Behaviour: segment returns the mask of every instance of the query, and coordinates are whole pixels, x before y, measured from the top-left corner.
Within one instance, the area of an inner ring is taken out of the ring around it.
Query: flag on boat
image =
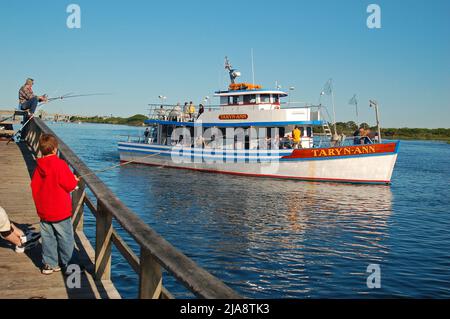
[[[350,98],[349,105],[352,105],[356,107],[356,119],[358,123],[358,103],[357,96],[355,93],[351,99]]]
[[[326,83],[323,90],[322,95],[331,95],[333,89],[332,86],[332,79],[329,79]]]
[[[349,104],[349,105],[353,105],[357,106],[358,104],[358,102],[356,94],[350,99]]]

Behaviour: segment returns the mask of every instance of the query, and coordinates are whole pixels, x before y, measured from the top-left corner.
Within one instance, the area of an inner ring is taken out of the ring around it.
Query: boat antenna
[[[251,55],[252,71],[252,75],[253,85],[255,85],[255,75],[254,60],[254,51],[252,47],[251,51]]]
[[[225,69],[229,71],[230,80],[232,84],[236,84],[235,83],[236,78],[240,77],[241,75],[240,71],[234,69],[229,61],[227,55],[225,58]]]
[[[321,96],[325,94],[327,95],[331,95],[331,99],[333,112],[333,121],[334,135],[337,135],[336,116],[335,107],[334,90],[333,85],[333,81],[331,77],[326,83],[323,91],[321,94]]]

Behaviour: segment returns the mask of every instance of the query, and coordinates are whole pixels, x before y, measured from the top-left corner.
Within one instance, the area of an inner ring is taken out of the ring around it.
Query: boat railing
[[[196,120],[199,115],[199,106],[195,104],[195,112],[189,115],[189,111],[184,109],[186,107],[179,104],[175,105],[161,104],[150,104],[151,108],[149,110],[149,119],[154,120],[159,120],[181,122],[191,122]],[[302,102],[284,102],[279,105],[271,104],[273,110],[280,109],[319,109],[324,106],[318,105],[313,105]],[[231,107],[240,107],[244,106],[247,110],[259,110],[263,104],[241,105],[222,105],[224,104],[216,105],[209,104],[204,106],[204,112],[207,112],[221,110],[225,111]]]
[[[372,139],[368,136],[354,136],[348,137],[342,134],[335,137],[335,138],[331,137],[331,138],[325,135],[316,135],[314,138],[313,148],[317,148],[340,147],[349,146],[353,146],[367,144],[377,144],[378,142],[377,138]]]
[[[119,138],[121,138],[121,140],[126,140],[126,142],[133,143],[146,143],[147,139],[144,135],[118,135]]]
[[[95,253],[92,252],[94,278],[99,281],[111,281],[111,269],[112,258],[123,258],[139,277],[138,290],[139,298],[146,299],[166,299],[173,298],[172,294],[166,290],[163,284],[163,269],[197,297],[211,299],[238,299],[242,297],[217,278],[202,268],[172,245],[156,232],[118,198],[103,182],[42,120],[36,118],[30,122],[26,138],[27,143],[37,157],[39,153],[38,145],[41,134],[51,134],[57,137],[59,145],[59,156],[67,162],[77,176],[83,176],[79,184],[79,188],[72,193],[73,227],[79,236],[84,235],[85,208],[93,214],[95,234]],[[122,233],[130,238],[134,245],[138,246],[138,252],[131,248],[119,233]],[[121,256],[113,256],[113,245]]]

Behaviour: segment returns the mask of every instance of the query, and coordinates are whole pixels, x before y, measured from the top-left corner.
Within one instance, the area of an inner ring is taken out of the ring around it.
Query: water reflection
[[[142,166],[123,167],[119,175],[120,183],[142,191],[127,193],[129,203],[133,198],[143,206],[137,210],[142,212],[145,220],[183,251],[242,291],[251,291],[251,295],[277,297],[295,296],[300,297],[316,285],[308,285],[309,281],[338,272],[348,275],[364,271],[364,268],[340,269],[343,260],[365,259],[369,262],[382,261],[387,249],[385,240],[388,235],[388,220],[392,210],[392,194],[389,187],[305,182],[238,177]]]

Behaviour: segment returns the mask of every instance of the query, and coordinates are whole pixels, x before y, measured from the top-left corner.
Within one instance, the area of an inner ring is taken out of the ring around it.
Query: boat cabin
[[[180,104],[168,107],[155,105],[154,112],[146,123],[155,125],[152,136],[147,142],[170,146],[181,142],[180,136],[173,138],[172,134],[176,128],[185,128],[190,130],[190,136],[207,135],[208,139],[222,137],[224,141],[223,146],[215,143],[215,147],[225,147],[228,139],[236,139],[236,134],[229,136],[234,131],[242,132],[245,136],[245,149],[256,149],[260,147],[251,141],[264,137],[268,139],[279,139],[279,148],[288,148],[292,143],[292,133],[296,126],[301,130],[301,147],[310,148],[314,146],[313,126],[321,126],[323,122],[320,117],[320,111],[308,106],[294,107],[290,104],[282,103],[282,99],[288,96],[286,92],[276,89],[263,89],[262,86],[244,82],[239,83],[235,80],[240,76],[240,72],[232,68],[227,59],[225,68],[229,71],[231,83],[227,90],[215,92],[215,97],[219,98],[219,104],[214,106],[206,106],[201,114],[196,107],[196,112],[192,113],[189,108],[182,109]],[[197,147],[194,137],[189,143],[184,137],[183,144],[191,143],[192,147]]]
[[[230,90],[226,91],[219,91],[215,93],[215,96],[220,98],[220,106],[251,106],[256,107],[261,110],[266,110],[281,109],[281,98],[288,96],[285,92],[277,90],[263,90],[261,87],[245,83],[234,86],[240,89],[233,89],[233,85],[230,85]]]

